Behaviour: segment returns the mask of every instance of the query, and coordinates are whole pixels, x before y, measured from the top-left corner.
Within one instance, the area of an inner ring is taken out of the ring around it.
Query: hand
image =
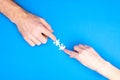
[[[44,43],[44,45],[47,41],[47,37],[49,37],[53,40],[54,40],[55,42],[56,38],[52,33],[53,31],[48,23],[42,18],[40,18],[27,12],[14,2],[10,0],[5,0],[1,2],[0,7],[0,12],[1,12],[8,17],[11,21],[17,25],[18,29],[22,35],[25,40],[32,46],[39,45],[42,43]]]
[[[103,58],[99,56],[97,52],[92,48],[88,46],[84,45],[78,45],[74,47],[74,50],[76,51],[72,51],[65,49],[64,48],[64,52],[66,52],[69,56],[70,54],[70,57],[74,58],[81,62],[82,64],[91,69],[96,71],[107,78],[111,80],[120,80],[120,73],[119,69],[114,66],[108,62],[103,59]]]
[[[42,18],[40,18],[36,16],[29,13],[27,13],[27,15],[23,17],[22,17],[17,21],[16,19],[15,23],[17,26],[19,31],[22,35],[25,40],[32,46],[39,45],[42,43],[45,44],[47,42],[47,38],[49,37],[53,40],[54,40],[55,42],[56,38],[53,34],[52,31],[53,33],[53,31],[48,23]]]
[[[96,51],[92,48],[88,46],[84,45],[76,45],[78,46],[74,46],[74,50],[76,51],[71,51],[66,49],[64,50],[69,56],[70,54],[70,57],[74,58],[81,62],[82,64],[91,69],[96,70],[100,69],[105,63],[104,59],[100,57]]]

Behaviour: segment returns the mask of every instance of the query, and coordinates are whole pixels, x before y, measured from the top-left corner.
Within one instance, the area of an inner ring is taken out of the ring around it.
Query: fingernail
[[[38,46],[42,44],[40,43],[37,44]]]
[[[34,44],[30,46],[34,47],[36,45]]]

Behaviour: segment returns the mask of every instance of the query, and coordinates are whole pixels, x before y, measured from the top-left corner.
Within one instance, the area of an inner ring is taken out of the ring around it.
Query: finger
[[[28,35],[28,36],[36,45],[40,45],[42,43],[40,41],[31,34]]]
[[[99,56],[101,55],[97,55],[99,54],[91,47],[87,45],[84,46],[89,49],[86,49],[91,53],[97,56]]]
[[[42,35],[42,33],[36,32],[34,34],[37,39],[38,40],[40,40],[38,41],[44,44],[48,41],[47,40],[46,36]]]
[[[67,50],[69,49],[64,49],[63,51],[69,55],[70,55],[71,58],[76,58],[78,55],[79,54],[73,51]]]
[[[87,45],[83,45],[86,49],[88,51],[92,51],[95,50],[91,47]]]
[[[40,18],[41,23],[51,32],[53,32],[53,31],[50,25],[42,18]]]
[[[44,31],[42,31],[44,35],[48,36],[50,38],[54,41],[56,41],[56,37],[49,31],[45,28],[44,29],[44,26],[42,30]]]
[[[84,45],[80,44],[79,47],[80,48],[85,50],[86,48]]]
[[[48,38],[46,35],[42,34],[47,40]]]
[[[39,38],[42,43],[45,44],[47,41],[47,37],[41,34],[39,34]]]
[[[89,45],[84,45],[84,47],[89,48],[93,48],[89,46],[87,46]]]
[[[24,38],[28,43],[29,44],[32,46],[35,46],[35,43],[31,41],[28,37],[24,37]]]
[[[78,46],[74,46],[74,50],[80,53],[82,52],[81,48],[79,46],[78,44]]]
[[[45,34],[41,34],[47,39],[48,38]]]

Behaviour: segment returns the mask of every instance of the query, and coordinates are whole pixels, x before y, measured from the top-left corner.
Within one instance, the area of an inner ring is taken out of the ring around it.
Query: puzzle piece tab
[[[65,49],[65,45],[59,42],[61,41],[59,39],[53,42],[53,44],[56,44],[54,45],[59,47],[59,50],[64,50]]]

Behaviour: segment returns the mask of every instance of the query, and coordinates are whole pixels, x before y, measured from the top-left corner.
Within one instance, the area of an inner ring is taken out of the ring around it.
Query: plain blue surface
[[[46,19],[52,27],[54,29],[54,33],[61,41],[63,43],[68,47],[66,48],[72,49],[73,46],[79,43],[86,44],[87,44],[95,48],[99,53],[102,57],[109,61],[114,65],[119,68],[120,68],[120,4],[119,6],[120,2],[119,0],[16,0],[16,2],[28,11],[38,16],[40,16]],[[30,47],[23,39],[17,30],[16,26],[9,21],[6,17],[1,14],[0,15],[0,80],[107,80],[107,79],[95,72],[85,67],[74,59],[70,59],[66,54],[61,51],[58,50],[58,47],[54,46],[52,40],[49,39],[47,44],[42,46]]]

